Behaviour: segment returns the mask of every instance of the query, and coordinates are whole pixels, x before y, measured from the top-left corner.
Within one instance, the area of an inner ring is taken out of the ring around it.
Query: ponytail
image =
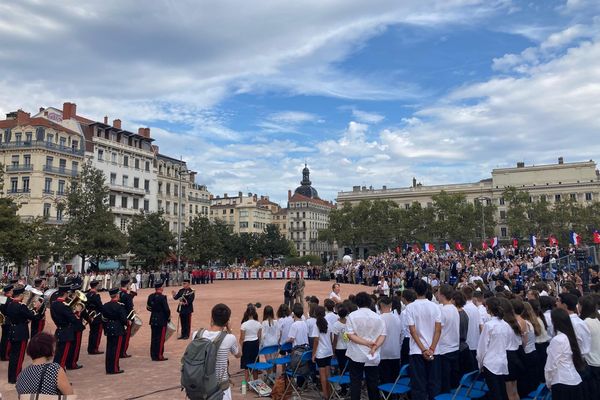
[[[319,331],[319,333],[327,333],[328,329],[328,323],[326,319],[325,318],[325,308],[321,306],[316,306],[315,311],[316,325]]]

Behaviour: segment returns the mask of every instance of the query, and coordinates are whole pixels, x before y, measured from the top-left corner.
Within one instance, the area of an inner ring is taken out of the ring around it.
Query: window
[[[48,217],[50,216],[51,204],[47,203],[44,203],[43,206],[43,217]]]
[[[189,208],[189,213],[191,214],[193,211],[193,207],[190,203]]]
[[[248,228],[248,222],[239,222],[239,227],[242,228]]]
[[[128,177],[127,175],[123,175],[122,180],[122,185],[126,187],[128,186]]]
[[[48,133],[47,138],[47,143],[53,143],[54,141],[54,134]]]
[[[50,178],[45,178],[44,191],[44,193],[50,193],[52,184],[52,179]]]
[[[98,155],[97,157],[99,161],[103,161],[104,153],[105,152],[101,149],[98,149]]]
[[[501,212],[500,210],[500,219],[506,219],[506,211],[502,210]]]
[[[507,237],[507,228],[505,227],[501,227],[501,237]]]
[[[230,214],[234,214],[234,209],[230,209]]]
[[[170,214],[170,202],[168,201],[166,201],[166,214]]]
[[[60,137],[59,140],[59,146],[62,148],[66,147],[66,138],[64,137]]]
[[[306,213],[304,212],[302,212],[302,218],[306,218]]]
[[[223,209],[222,214],[225,215],[226,215],[227,211],[226,209]]]
[[[109,197],[109,206],[111,207],[115,207],[116,203],[116,196],[114,194],[110,194]]]
[[[49,156],[47,156],[46,159],[46,166],[51,167],[53,164],[53,157]]]
[[[31,165],[31,155],[26,154],[26,155],[23,156],[24,160],[24,165],[27,166]]]
[[[78,172],[78,162],[74,161],[72,163],[72,170],[73,174],[77,174]]]
[[[77,140],[73,140],[71,144],[71,148],[74,152],[78,150],[78,142]]]
[[[178,213],[178,203],[173,203],[173,211],[174,215],[177,215]]]
[[[60,172],[64,173],[66,168],[66,163],[67,163],[66,159],[59,159],[59,168]]]
[[[486,204],[487,206],[491,205],[492,200],[488,198],[486,200]]]
[[[499,199],[499,204],[501,205],[505,205],[505,201],[503,197],[502,197],[500,198]]]
[[[573,193],[570,194],[570,199],[574,201],[577,201],[577,194]]]
[[[160,211],[164,211],[162,205],[162,200],[158,200],[158,210]]]
[[[147,161],[145,163],[145,171],[150,171],[150,163],[151,162]]]
[[[128,206],[128,197],[124,196],[122,196],[121,199],[121,208],[127,208]]]
[[[129,161],[129,157],[126,155],[124,155],[123,158],[123,166],[128,167]]]
[[[592,193],[590,192],[586,193],[585,194],[585,200],[587,201],[591,201],[592,199]]]
[[[544,202],[548,201],[546,199],[546,195],[540,195],[540,202]]]
[[[140,161],[140,160],[136,158],[135,160],[134,158],[134,167],[135,169],[139,169]]]
[[[62,221],[63,219],[63,208],[59,206],[58,208],[57,206],[56,217],[57,221]]]
[[[178,192],[179,188],[177,184],[175,184],[174,187],[173,194],[176,196],[178,196]]]
[[[110,176],[110,184],[115,186],[117,177],[116,173],[111,173]]]
[[[133,200],[133,209],[138,210],[139,208],[139,199],[135,198]]]
[[[555,202],[560,202],[561,200],[561,196],[560,194],[556,194],[555,197]]]
[[[18,155],[13,155],[11,159],[11,162],[13,167],[17,167],[19,166],[19,162],[20,156]]]
[[[170,195],[171,190],[170,189],[171,185],[170,187],[170,183],[167,183],[166,186],[166,194],[169,195]]]
[[[30,144],[31,144],[32,140],[32,132],[26,132],[26,136],[25,143]]]
[[[30,182],[30,178],[28,177],[23,177],[22,180],[23,191],[24,193],[28,193],[30,190],[29,184]]]
[[[11,192],[14,193],[18,192],[18,178],[11,178]]]
[[[149,211],[149,200],[144,200],[143,207],[144,211]]]
[[[111,155],[111,162],[115,164],[117,163],[117,154],[114,152],[112,152]]]
[[[127,227],[127,222],[128,222],[127,218],[121,218],[120,225],[120,229],[123,231],[125,231]]]
[[[149,180],[145,180],[144,183],[144,188],[147,193],[151,192],[150,191],[150,186],[149,188],[150,182]]]
[[[22,134],[20,133],[15,133],[15,140],[17,144],[21,144],[22,140]]]
[[[405,209],[408,210],[410,209],[410,205],[411,204],[407,203],[405,204],[404,205]]]
[[[58,183],[58,189],[57,194],[62,195],[64,194],[65,186],[65,181],[63,180],[59,180]]]
[[[134,182],[133,184],[134,188],[139,188],[139,178],[137,177],[134,178]]]

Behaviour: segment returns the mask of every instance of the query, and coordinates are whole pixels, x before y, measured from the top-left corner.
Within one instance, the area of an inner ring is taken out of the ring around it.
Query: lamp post
[[[178,216],[177,233],[177,270],[180,271],[181,259],[181,234],[182,210],[184,209],[182,205],[183,191],[182,180],[182,176],[188,173],[182,171],[183,161],[178,171],[179,184],[178,197],[178,211],[177,218]],[[181,162],[182,160],[181,156],[180,158]]]
[[[482,241],[485,241],[485,218],[484,205],[483,201],[491,201],[491,199],[490,197],[482,196],[475,199],[479,201],[480,201],[481,205],[482,215],[482,237],[481,235]]]

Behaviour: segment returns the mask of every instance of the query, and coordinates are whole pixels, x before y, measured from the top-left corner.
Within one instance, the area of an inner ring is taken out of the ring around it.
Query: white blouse
[[[477,359],[479,368],[485,367],[492,373],[496,375],[508,375],[508,364],[506,351],[511,336],[515,336],[510,326],[503,320],[493,316],[489,321],[485,323],[479,339],[477,350]]]
[[[550,336],[548,334],[544,324],[541,318],[537,317],[538,322],[541,328],[540,336],[536,336],[536,338],[535,342],[539,344],[548,342],[550,340]]]
[[[588,364],[589,365],[597,368],[600,367],[600,320],[595,318],[586,318],[584,322],[585,322],[589,329],[591,333],[591,343],[590,352],[583,356]]]
[[[535,334],[533,326],[530,321],[525,321],[527,326],[526,339],[526,343],[523,343],[524,353],[529,354],[536,350],[535,345]]]
[[[582,380],[574,365],[572,357],[573,355],[568,338],[563,332],[556,332],[556,335],[552,339],[547,350],[547,360],[544,368],[546,384],[549,387],[556,384],[561,384],[573,386],[578,385]]]

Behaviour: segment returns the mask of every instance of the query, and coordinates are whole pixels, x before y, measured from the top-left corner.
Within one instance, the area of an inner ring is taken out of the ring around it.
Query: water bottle
[[[246,395],[247,391],[247,384],[246,380],[243,380],[241,386],[241,393],[242,395]]]

